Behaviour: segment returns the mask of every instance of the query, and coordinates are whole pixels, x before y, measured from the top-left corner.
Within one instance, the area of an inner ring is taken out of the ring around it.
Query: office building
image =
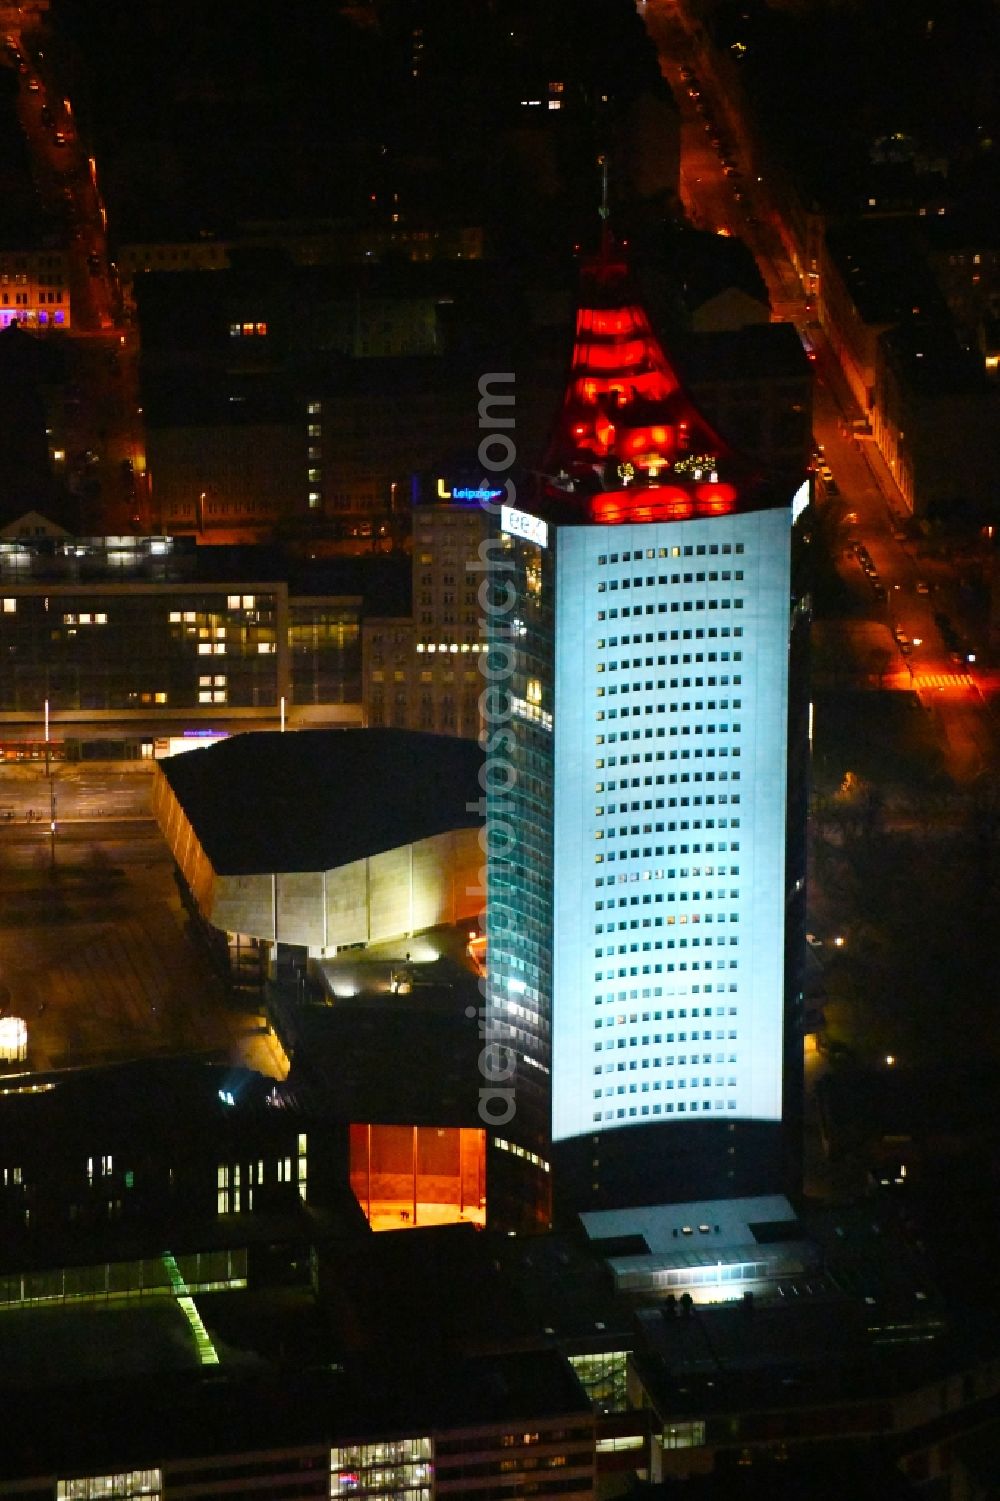
[[[479,732],[479,698],[483,685],[478,659],[486,644],[480,637],[477,594],[481,573],[468,570],[479,559],[481,545],[489,531],[489,516],[483,502],[501,493],[479,473],[457,478],[453,475],[414,480],[412,516],[412,611],[408,617],[367,617],[362,626],[362,690],[365,724],[424,730],[476,739]]]
[[[510,844],[489,837],[489,1030],[510,1078],[510,1124],[495,1133],[491,1202],[522,1222],[547,1220],[553,1182],[558,1202],[577,1209],[774,1191],[789,1173],[782,1127],[796,1107],[797,948],[804,894],[800,697],[789,689],[791,657],[798,662],[805,610],[791,607],[789,487],[776,488],[713,431],[688,397],[629,288],[625,268],[606,255],[587,272],[567,393],[537,492],[523,507],[503,507],[490,668],[511,656],[509,747],[490,776],[491,818],[514,829]],[[513,605],[504,611],[505,580],[514,583]]]
[[[72,537],[29,513],[0,543],[0,704],[6,724],[0,759],[42,759],[46,701],[50,712],[50,755],[56,759],[120,758],[153,760],[201,734],[280,725],[355,725],[360,723],[360,620],[365,590],[379,606],[392,591],[391,570],[369,569],[364,561],[302,567],[278,552],[196,548],[192,540],[163,537]]]

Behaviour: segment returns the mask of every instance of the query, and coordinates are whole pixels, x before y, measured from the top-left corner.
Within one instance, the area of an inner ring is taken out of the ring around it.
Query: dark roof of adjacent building
[[[331,1443],[568,1416],[590,1420],[591,1406],[564,1357],[553,1349],[483,1355],[454,1353],[399,1362],[384,1355],[331,1367],[329,1340],[323,1361],[302,1370],[293,1324],[276,1351],[261,1355],[256,1348],[252,1294],[226,1293],[213,1300],[199,1297],[210,1335],[222,1330],[221,1364],[199,1373],[162,1358],[159,1370],[134,1373],[127,1381],[113,1367],[114,1349],[109,1350],[105,1378],[46,1386],[0,1383],[5,1408],[4,1475],[11,1476],[94,1473],[151,1467],[172,1461],[311,1446],[328,1449]],[[149,1332],[150,1313],[128,1309],[115,1317],[102,1310],[107,1333],[120,1344]],[[33,1310],[29,1315],[37,1338],[45,1338],[46,1315],[93,1325],[93,1310]],[[158,1334],[161,1357],[167,1340],[185,1338],[184,1328],[163,1309]],[[400,1285],[389,1295],[393,1309],[400,1310]],[[404,1305],[424,1296],[417,1284],[417,1296],[404,1296]]]
[[[890,1457],[872,1453],[868,1448],[861,1454],[848,1449],[839,1454],[826,1444],[817,1446],[814,1453],[799,1451],[774,1463],[758,1460],[750,1466],[718,1468],[715,1473],[687,1475],[682,1479],[655,1484],[640,1484],[627,1493],[625,1501],[840,1501],[849,1496],[852,1501],[903,1501],[920,1493],[916,1485],[910,1483]]]
[[[811,381],[812,368],[795,327],[790,323],[763,323],[748,325],[737,330],[697,333],[689,336],[679,354],[687,381],[693,387],[717,382],[752,381],[780,379]]]
[[[689,229],[677,233],[671,243],[668,260],[686,306],[691,312],[726,290],[736,288],[768,307],[769,301],[767,287],[748,246],[739,237]]]
[[[226,875],[326,870],[442,833],[480,825],[483,816],[468,810],[468,804],[479,805],[481,753],[474,741],[408,730],[373,729],[245,734],[159,762],[159,770],[175,794],[217,873]]]
[[[911,389],[921,396],[969,395],[996,391],[987,379],[981,354],[962,343],[953,324],[945,321],[922,321],[902,324],[886,332],[881,338],[887,357]]]
[[[139,1131],[170,1135],[173,1139],[231,1127],[245,1128],[251,1119],[261,1120],[271,1113],[269,1103],[275,1081],[250,1069],[194,1059],[153,1057],[88,1068],[4,1076],[0,1100],[0,1130],[7,1144],[22,1138],[36,1142],[41,1133],[69,1140],[71,1135],[85,1141],[95,1129],[117,1138]]]
[[[863,320],[870,324],[893,324],[910,317],[947,316],[945,305],[915,232],[893,220],[857,222],[836,226],[826,231],[827,248],[840,273]]]
[[[272,992],[273,1004],[281,1010],[283,1034],[293,1057],[292,1070],[281,1092],[308,1113],[339,1122],[482,1127],[479,1111],[481,1077],[478,1067],[480,994],[478,976],[449,958],[410,964],[404,956],[411,941],[403,939],[398,960],[372,963],[361,952],[321,965],[327,993],[326,1003],[297,1005],[297,998]]]

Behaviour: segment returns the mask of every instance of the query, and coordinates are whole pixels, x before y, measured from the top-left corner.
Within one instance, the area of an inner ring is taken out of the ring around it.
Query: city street
[[[974,649],[967,640],[945,640],[940,618],[953,622],[956,582],[953,569],[928,555],[907,521],[904,502],[872,440],[853,437],[850,425],[860,414],[785,250],[789,230],[779,224],[765,184],[750,166],[731,99],[723,97],[714,80],[711,55],[695,22],[680,5],[652,0],[646,11],[646,25],[660,52],[661,69],[673,89],[681,114],[681,199],[690,218],[699,227],[741,236],[752,251],[770,294],[773,320],[792,321],[815,355],[814,433],[837,488],[835,503],[825,482],[816,480],[820,505],[837,504],[845,523],[837,566],[853,608],[851,613],[885,627],[892,659],[882,678],[883,687],[916,692],[938,728],[948,771],[958,782],[970,782],[994,761],[997,734],[991,702],[997,684],[979,670]],[[856,546],[867,548],[877,573],[868,579],[857,561]],[[727,176],[723,158],[732,163],[736,174]]]
[[[64,96],[43,60],[30,64],[19,93],[19,112],[35,180],[44,208],[62,230],[70,296],[69,359],[70,373],[64,439],[67,482],[80,504],[79,534],[124,534],[149,527],[145,509],[145,456],[138,386],[136,339],[122,321],[119,292],[107,245],[107,220],[93,159],[88,157],[76,129],[71,100]]]

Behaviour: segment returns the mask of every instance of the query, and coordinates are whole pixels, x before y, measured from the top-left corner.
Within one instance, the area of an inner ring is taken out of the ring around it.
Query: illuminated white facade
[[[553,1141],[630,1126],[704,1119],[779,1121],[782,1115],[788,670],[790,596],[789,509],[781,506],[704,519],[558,528],[556,587],[551,1076]]]

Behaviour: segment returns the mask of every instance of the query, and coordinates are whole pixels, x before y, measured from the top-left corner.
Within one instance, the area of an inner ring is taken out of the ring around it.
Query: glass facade
[[[296,705],[358,703],[361,698],[360,600],[345,602],[327,599],[295,598],[289,600],[289,641],[291,664],[292,700]]]
[[[485,1132],[473,1128],[356,1124],[350,1125],[350,1180],[352,1190],[373,1229],[385,1230],[464,1221],[485,1224]]]
[[[488,956],[487,1035],[498,1050],[494,1072],[514,1071],[499,1087],[512,1092],[510,1124],[492,1138],[490,1205],[508,1224],[545,1224],[551,1215],[549,1170],[551,1035],[551,936],[553,849],[554,567],[549,547],[501,533],[493,553],[490,647],[484,662],[487,811]],[[514,585],[514,607],[504,608],[510,597],[508,582]]]
[[[235,594],[220,590],[130,585],[115,590],[30,587],[18,590],[14,609],[0,617],[0,704],[12,712],[39,712],[47,698],[53,710],[149,710],[217,705],[244,708],[276,706],[278,698],[278,595],[275,589]]]
[[[20,1273],[0,1275],[0,1310],[30,1305],[89,1302],[161,1296],[172,1291],[172,1279],[161,1257],[156,1257]],[[179,1254],[176,1264],[190,1292],[222,1291],[246,1287],[247,1253],[245,1248]]]
[[[406,1501],[430,1501],[433,1480],[432,1443],[430,1437],[412,1437],[376,1443],[352,1445],[332,1448],[330,1454],[330,1497],[362,1497],[377,1501],[399,1497]]]
[[[626,1411],[630,1406],[627,1393],[627,1370],[629,1351],[623,1350],[569,1356],[569,1361],[581,1384],[597,1411],[605,1413]]]

